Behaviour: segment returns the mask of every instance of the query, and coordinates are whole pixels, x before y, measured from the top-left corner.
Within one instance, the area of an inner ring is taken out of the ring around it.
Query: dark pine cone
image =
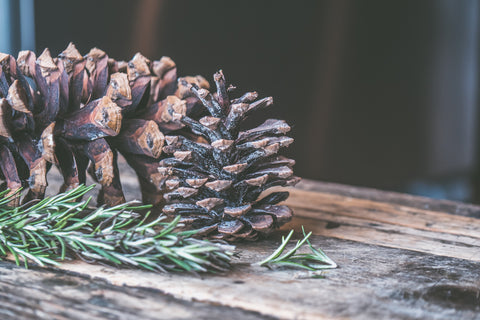
[[[240,131],[240,127],[245,119],[255,111],[272,105],[273,101],[271,97],[257,100],[257,92],[250,92],[230,101],[229,92],[232,87],[226,88],[224,76],[221,71],[214,75],[217,91],[213,96],[209,91],[194,84],[187,84],[196,97],[202,102],[209,114],[203,117],[181,116],[181,122],[191,129],[191,134],[165,136],[167,146],[163,147],[163,151],[174,155],[159,162],[164,167],[159,169],[165,180],[165,187],[168,191],[164,196],[167,202],[163,210],[168,215],[182,215],[184,223],[189,223],[194,228],[203,228],[203,232],[212,237],[231,241],[239,239],[256,239],[259,234],[267,234],[276,228],[291,220],[293,213],[286,205],[276,205],[288,197],[288,192],[274,192],[259,199],[262,192],[274,186],[288,186],[296,184],[300,179],[293,175],[294,160],[278,155],[280,148],[290,145],[294,140],[284,135],[291,129],[285,121],[270,119],[257,127],[246,131]]]

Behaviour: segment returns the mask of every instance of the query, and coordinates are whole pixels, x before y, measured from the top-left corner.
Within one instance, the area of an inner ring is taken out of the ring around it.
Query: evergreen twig
[[[164,222],[165,215],[148,222],[148,214],[144,218],[134,211],[146,209],[150,206],[138,206],[133,203],[128,203],[109,208],[88,208],[91,198],[79,202],[75,201],[90,191],[93,187],[80,186],[68,192],[49,197],[27,206],[13,208],[8,205],[13,197],[19,197],[18,193],[7,197],[8,191],[0,192],[0,259],[12,255],[18,266],[22,259],[26,269],[31,261],[39,265],[57,265],[61,261],[78,257],[88,262],[104,264],[111,266],[137,268],[153,271],[175,271],[208,272],[223,271],[229,269],[234,247],[228,245],[192,238],[196,231],[176,231],[180,216],[170,222]]]
[[[291,230],[287,237],[282,237],[282,244],[268,257],[257,264],[268,267],[279,266],[305,269],[309,271],[319,271],[319,270],[336,268],[337,264],[331,259],[320,249],[315,249],[310,242],[308,238],[312,235],[312,231],[306,234],[302,225],[303,239],[297,241],[296,245],[291,250],[284,254],[285,249],[295,230]],[[305,244],[307,243],[312,253],[302,254],[297,254],[296,251]]]

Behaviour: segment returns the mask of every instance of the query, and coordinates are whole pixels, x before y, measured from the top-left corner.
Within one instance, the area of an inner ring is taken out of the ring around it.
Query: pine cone
[[[29,189],[23,201],[43,198],[47,185],[47,173],[52,164],[58,166],[64,178],[64,184],[60,191],[68,190],[86,182],[87,166],[91,163],[89,172],[102,186],[97,202],[112,206],[125,201],[121,186],[117,160],[117,151],[122,153],[138,174],[145,203],[161,202],[161,190],[156,179],[164,138],[163,133],[181,129],[184,125],[179,122],[180,114],[185,114],[194,108],[198,100],[184,93],[183,80],[177,81],[176,65],[168,56],[152,63],[139,53],[128,63],[111,59],[101,50],[95,48],[83,57],[71,43],[57,58],[52,58],[47,48],[38,59],[32,51],[21,51],[17,59],[0,53],[0,179],[5,180],[3,187],[13,193],[22,186]],[[198,85],[209,87],[202,77],[197,77]],[[13,204],[19,205],[18,197]]]
[[[160,172],[163,177],[165,188],[170,191],[164,195],[167,203],[163,210],[167,215],[182,215],[184,223],[190,223],[193,228],[202,228],[204,234],[230,241],[240,239],[256,239],[259,234],[267,234],[292,219],[292,211],[286,206],[277,204],[288,197],[288,192],[275,192],[259,199],[262,192],[274,186],[287,186],[296,184],[300,178],[293,176],[292,167],[295,161],[278,155],[280,148],[290,145],[294,140],[284,134],[291,130],[285,121],[269,119],[254,129],[243,131],[240,128],[244,120],[255,111],[272,105],[273,101],[271,97],[257,100],[257,92],[249,92],[239,98],[231,100],[221,71],[214,75],[217,91],[214,95],[207,90],[185,80],[183,84],[201,101],[209,115],[194,118],[183,114],[180,121],[190,129],[190,134],[185,129],[183,135],[170,135],[165,137],[167,144],[162,150],[174,156],[162,160]]]

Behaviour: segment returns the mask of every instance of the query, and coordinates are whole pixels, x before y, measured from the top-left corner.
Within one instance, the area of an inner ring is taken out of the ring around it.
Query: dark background
[[[296,174],[307,178],[407,192],[441,198],[477,201],[477,117],[479,2],[470,0],[390,1],[373,0],[353,1],[143,1],[96,0],[80,1],[35,1],[35,46],[38,53],[47,46],[55,56],[72,40],[84,55],[94,46],[104,49],[112,58],[128,60],[138,51],[153,60],[165,55],[175,60],[181,75],[201,74],[209,78],[219,68],[223,69],[226,77],[242,91],[256,90],[262,95],[274,96],[275,106],[269,113],[260,114],[252,121],[263,122],[267,116],[286,119],[293,127],[292,134],[296,140],[286,152],[297,161]]]

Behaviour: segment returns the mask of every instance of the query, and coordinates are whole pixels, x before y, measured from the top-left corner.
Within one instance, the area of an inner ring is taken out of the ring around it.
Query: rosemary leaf
[[[29,204],[14,208],[8,206],[13,197],[19,197],[19,193],[7,196],[8,192],[0,192],[0,259],[5,258],[10,254],[19,266],[22,259],[26,268],[31,261],[41,266],[48,265],[58,265],[58,262],[78,257],[88,262],[105,264],[117,267],[137,268],[158,272],[177,271],[200,272],[215,272],[228,270],[234,247],[192,238],[195,232],[176,231],[180,217],[165,223],[166,216],[161,216],[147,223],[148,214],[142,215],[137,212],[150,207],[131,202],[110,208],[92,208],[88,206],[91,198],[79,202],[77,201],[94,187],[79,186],[78,188]]]
[[[337,264],[331,259],[320,249],[315,249],[308,238],[312,235],[312,231],[306,234],[302,225],[303,236],[305,236],[295,244],[295,246],[286,253],[282,255],[295,230],[290,231],[286,238],[282,238],[282,242],[278,248],[268,257],[257,264],[271,268],[275,266],[282,267],[296,268],[305,269],[309,271],[315,271],[327,269],[337,268]],[[311,251],[309,254],[298,254],[295,252],[299,249],[306,243]]]

